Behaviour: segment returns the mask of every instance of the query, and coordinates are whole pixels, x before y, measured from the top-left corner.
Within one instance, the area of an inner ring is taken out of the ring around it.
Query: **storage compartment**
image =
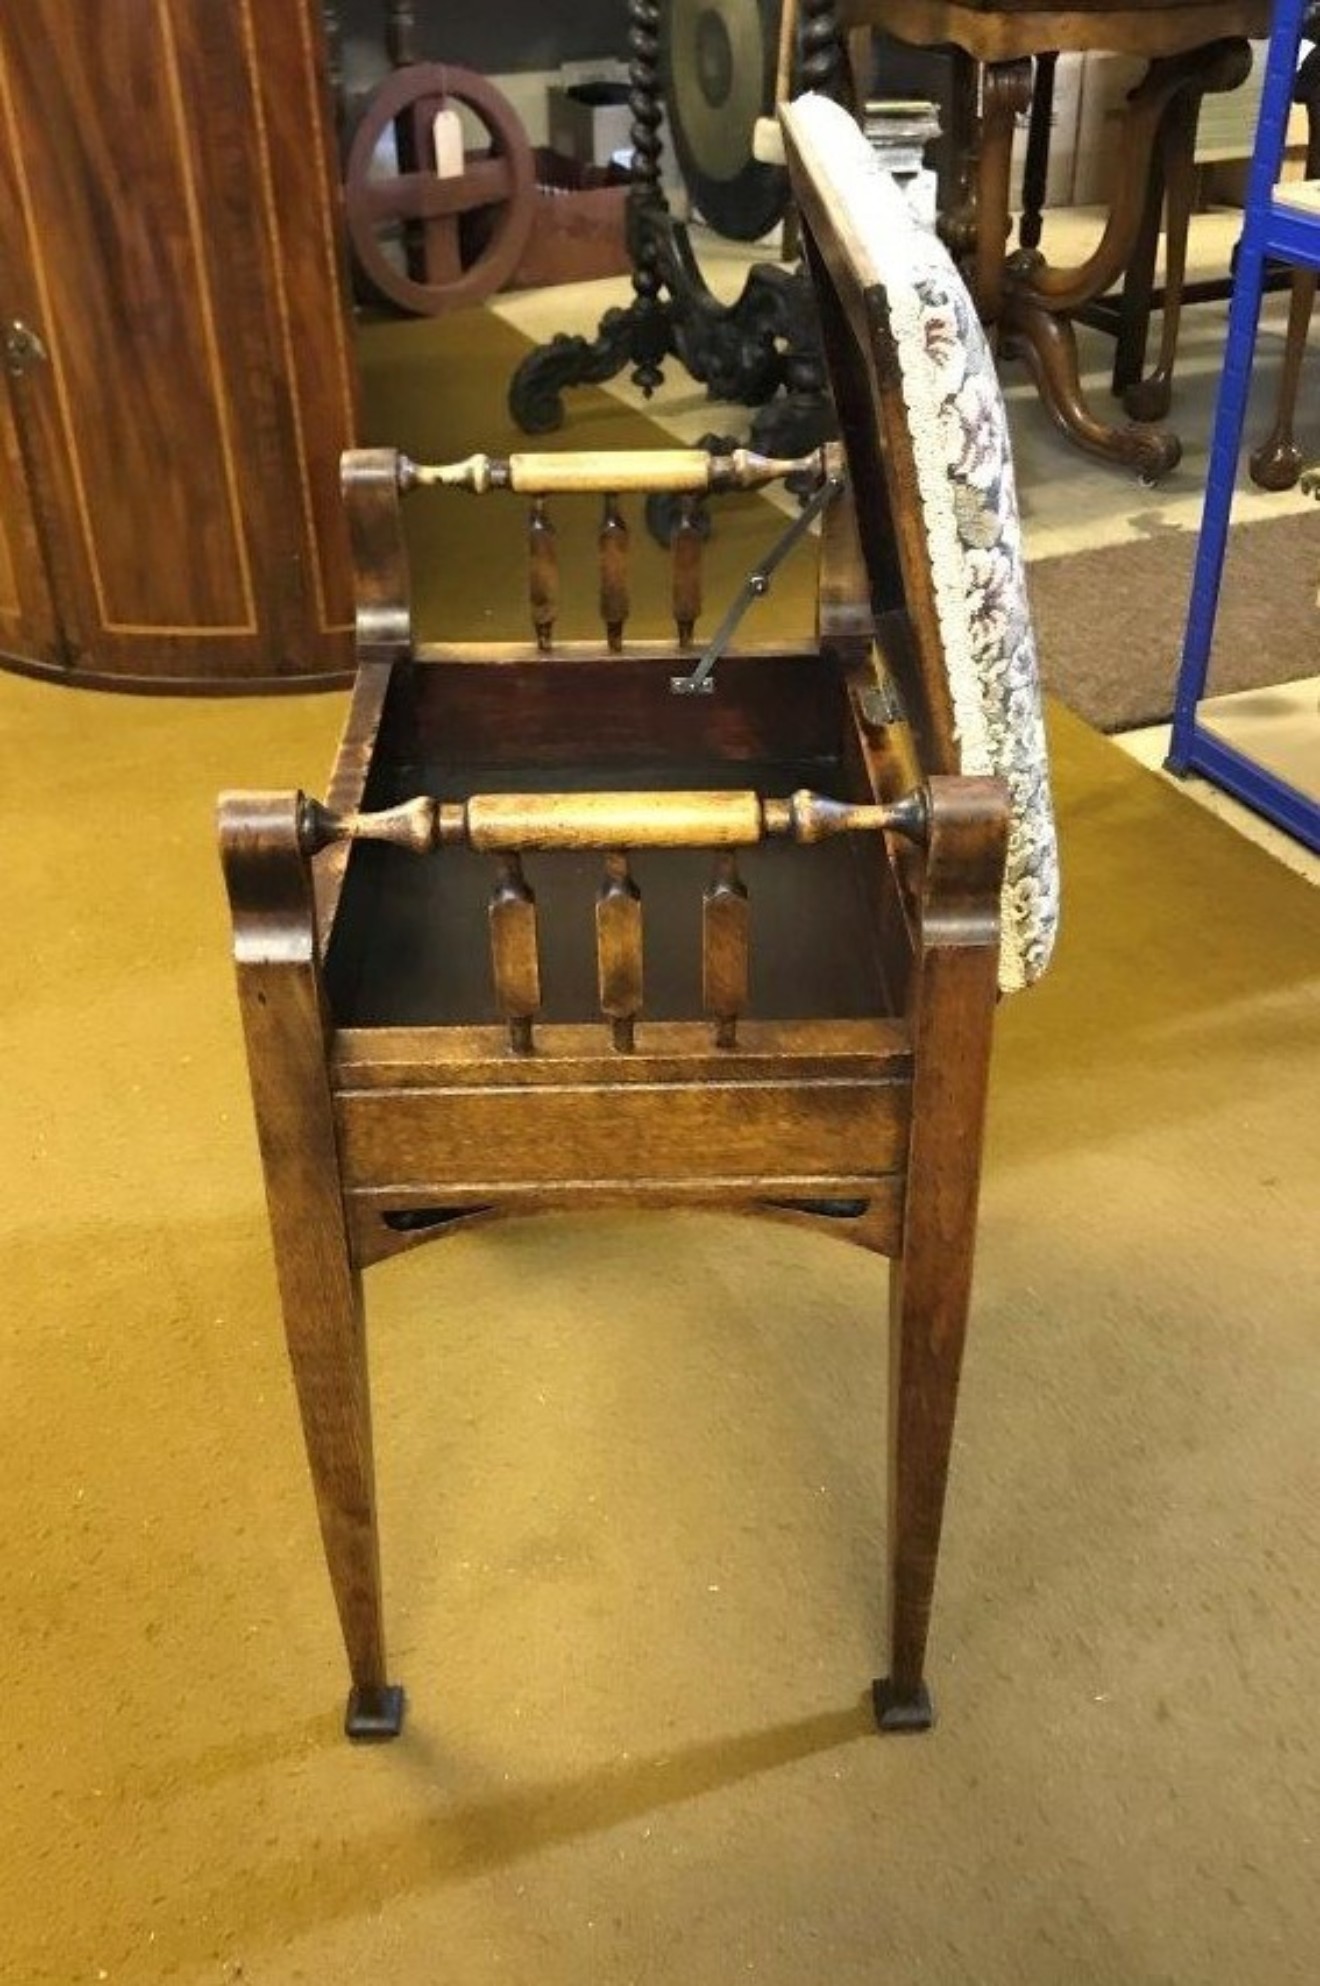
[[[365,801],[375,810],[421,795],[465,801],[477,792],[744,791],[782,798],[803,787],[839,799],[870,799],[845,768],[845,693],[836,667],[818,657],[737,659],[722,664],[715,695],[688,699],[669,692],[674,653],[662,658],[583,662],[551,659],[476,669],[460,664],[400,664],[386,707]],[[495,1022],[487,915],[499,859],[459,847],[420,856],[365,843],[353,850],[325,971],[334,1019],[339,1026],[480,1025]],[[737,851],[751,919],[749,1020],[863,1019],[890,1012],[874,932],[874,901],[887,857],[876,838],[845,836],[806,847],[775,839]],[[698,1020],[702,1014],[702,900],[714,872],[711,850],[646,848],[629,857],[644,915],[645,1020]],[[523,871],[536,899],[545,1023],[599,1021],[594,912],[605,859],[600,851],[529,853]]]

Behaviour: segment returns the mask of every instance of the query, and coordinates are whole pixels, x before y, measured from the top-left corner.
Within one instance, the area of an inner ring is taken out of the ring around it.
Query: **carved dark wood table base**
[[[1209,91],[1232,89],[1246,77],[1251,55],[1245,40],[1229,39],[1176,56],[1155,59],[1129,101],[1123,124],[1121,177],[1101,240],[1087,262],[1072,269],[1055,268],[1036,250],[1019,250],[1004,262],[997,304],[1001,352],[1027,359],[1048,410],[1059,427],[1089,453],[1132,466],[1149,482],[1169,472],[1181,457],[1178,435],[1144,423],[1167,413],[1177,310],[1167,312],[1160,363],[1145,392],[1129,392],[1125,403],[1135,422],[1121,427],[1106,422],[1090,410],[1080,385],[1074,321],[1084,307],[1121,280],[1134,260],[1149,210],[1148,194],[1157,145],[1163,145],[1165,177],[1191,167],[1199,99]]]
[[[1233,88],[1245,76],[1250,58],[1245,38],[1268,31],[1267,0],[1200,0],[1115,7],[1102,0],[1069,8],[980,5],[980,0],[840,0],[844,25],[871,24],[922,47],[950,44],[960,52],[958,98],[941,196],[941,232],[966,269],[983,319],[994,327],[1000,354],[1027,362],[1049,414],[1063,433],[1090,455],[1134,469],[1149,482],[1172,470],[1182,454],[1178,435],[1145,422],[1114,424],[1092,411],[1081,385],[1074,324],[1125,276],[1150,237],[1152,175],[1177,185],[1190,169],[1198,105],[1205,93]],[[1147,73],[1129,98],[1121,138],[1121,176],[1101,239],[1087,260],[1073,269],[1053,266],[1040,253],[1037,215],[1028,213],[1024,247],[1010,250],[1010,151],[1015,120],[1031,103],[1033,66],[1076,50],[1132,52],[1150,58]],[[1164,329],[1160,360],[1149,381],[1137,382],[1126,403],[1130,414],[1159,418],[1166,412],[1177,309]]]
[[[815,308],[805,276],[771,263],[753,265],[739,300],[723,306],[704,282],[685,228],[641,188],[630,193],[629,227],[634,265],[658,277],[658,290],[604,314],[594,339],[562,333],[528,355],[515,372],[508,399],[512,416],[525,433],[547,433],[564,423],[564,391],[572,386],[604,382],[631,366],[633,380],[648,394],[661,382],[663,361],[673,355],[716,399],[757,408],[749,431],[753,448],[771,455],[805,455],[836,431],[826,389]]]
[[[704,282],[686,227],[672,217],[660,183],[659,7],[654,0],[630,0],[630,100],[635,177],[628,204],[628,237],[635,295],[632,304],[606,312],[593,339],[562,333],[530,354],[515,373],[509,392],[510,415],[526,433],[544,433],[560,427],[564,418],[563,393],[569,386],[600,383],[631,367],[631,379],[648,397],[662,381],[664,359],[673,357],[717,399],[758,408],[749,430],[754,448],[775,456],[806,454],[837,431],[826,388],[816,311],[806,276],[772,263],[754,265],[739,300],[725,307]],[[801,0],[798,73],[803,88],[828,90],[839,65],[832,0]]]

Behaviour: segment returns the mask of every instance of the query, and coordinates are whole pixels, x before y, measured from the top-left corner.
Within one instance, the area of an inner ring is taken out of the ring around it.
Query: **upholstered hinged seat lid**
[[[914,471],[921,529],[895,531],[905,595],[922,606],[912,614],[926,684],[913,686],[927,723],[947,726],[953,767],[966,775],[999,775],[1011,791],[1011,821],[1002,907],[1001,989],[1015,991],[1040,977],[1052,953],[1059,913],[1058,861],[1040,691],[1007,421],[994,363],[967,289],[938,237],[919,225],[899,188],[882,167],[854,119],[829,99],[808,95],[782,110],[789,160],[808,168],[813,198],[828,198],[867,306],[864,323],[852,322],[878,399],[881,439],[888,458],[902,452]],[[896,483],[891,459],[881,480],[853,461],[846,409],[841,411],[857,500],[863,545],[876,538],[875,522],[860,514],[869,494],[878,502],[883,481],[892,504]]]

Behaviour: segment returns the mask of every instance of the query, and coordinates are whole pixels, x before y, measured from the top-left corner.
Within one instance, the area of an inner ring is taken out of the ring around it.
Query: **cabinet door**
[[[54,615],[38,526],[28,495],[27,481],[6,379],[0,375],[0,654],[47,668],[60,669],[65,661],[59,628]]]
[[[148,685],[246,688],[349,666],[348,566],[338,503],[337,458],[355,431],[355,376],[350,351],[315,0],[231,0],[27,0],[0,12],[0,148],[13,196],[0,184],[0,251],[5,315],[27,321],[49,355],[11,382],[29,489],[73,672]]]

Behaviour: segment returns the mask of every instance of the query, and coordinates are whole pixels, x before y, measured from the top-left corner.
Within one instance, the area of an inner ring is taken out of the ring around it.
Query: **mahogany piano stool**
[[[924,1665],[970,1287],[991,1035],[999,988],[1035,977],[1048,953],[1053,914],[1052,827],[1002,404],[974,310],[942,246],[916,228],[852,119],[823,98],[784,109],[788,157],[822,315],[843,444],[793,463],[678,449],[638,455],[527,455],[426,469],[386,449],[349,454],[343,470],[356,571],[358,670],[350,717],[324,803],[293,791],[224,795],[219,820],[242,1011],[289,1352],[352,1683],[346,1729],[356,1740],[393,1737],[404,1708],[385,1656],[362,1279],[373,1262],[483,1220],[552,1208],[709,1206],[798,1223],[890,1257],[889,1650],[873,1697],[883,1730],[922,1730],[932,1721]],[[695,688],[703,492],[757,486],[787,472],[821,514],[817,631],[801,641],[725,647],[704,688]],[[533,639],[523,646],[417,642],[411,626],[400,500],[528,504]],[[658,488],[680,496],[672,553],[675,640],[627,640],[627,533],[620,496]],[[557,641],[558,568],[549,498],[585,491],[602,498],[600,642]],[[957,429],[947,463],[930,452]]]

